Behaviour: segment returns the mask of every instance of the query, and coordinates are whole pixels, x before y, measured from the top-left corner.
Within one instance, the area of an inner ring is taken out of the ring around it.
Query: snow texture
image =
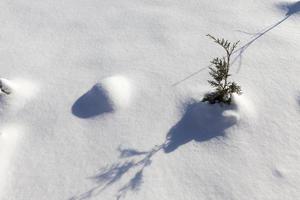
[[[130,103],[132,95],[132,90],[130,82],[125,77],[119,76],[114,76],[105,79],[100,82],[95,84],[89,91],[84,94],[76,101],[72,107],[72,113],[77,116],[81,118],[88,118],[97,116],[102,114],[107,113],[114,111],[118,109],[126,108]]]
[[[0,92],[0,200],[154,200],[294,200],[300,197],[300,67],[300,34],[299,30],[300,16],[300,1],[290,0],[279,1],[275,0],[229,0],[225,2],[218,0],[159,0],[111,0],[45,0],[41,1],[27,0],[1,0],[0,58],[1,86],[10,93]],[[232,106],[211,105],[200,102],[204,94],[212,89],[208,85],[210,60],[217,56],[223,56],[223,50],[207,38],[206,34],[223,37],[233,42],[240,40],[239,46],[233,55],[230,78],[241,85],[243,94],[235,97]]]

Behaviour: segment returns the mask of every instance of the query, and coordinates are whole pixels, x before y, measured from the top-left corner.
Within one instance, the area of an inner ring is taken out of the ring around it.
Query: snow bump
[[[11,158],[12,157],[18,142],[20,135],[20,129],[18,125],[7,125],[1,129],[0,132],[0,164],[1,162],[0,169],[0,196],[4,190],[7,172],[10,164]]]
[[[36,84],[28,80],[22,79],[16,79],[10,80],[2,78],[0,78],[1,87],[0,94],[0,101],[1,109],[0,111],[3,111],[7,109],[11,109],[18,110],[24,106],[31,99],[35,96],[38,91],[38,88]]]
[[[132,97],[132,86],[130,82],[126,77],[120,76],[113,76],[104,79],[97,83],[87,92],[83,95],[76,101],[72,107],[72,113],[76,116],[82,118],[89,118],[97,116],[102,114],[111,112],[128,107],[131,101]]]

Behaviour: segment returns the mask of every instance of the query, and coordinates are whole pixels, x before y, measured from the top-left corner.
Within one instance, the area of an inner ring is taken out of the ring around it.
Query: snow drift
[[[3,193],[5,193],[5,190],[6,176],[10,170],[11,166],[10,167],[10,162],[13,156],[13,154],[17,145],[17,143],[21,135],[20,128],[18,125],[6,125],[5,127],[1,128],[0,133],[0,198]]]
[[[94,85],[88,92],[83,95],[76,101],[72,107],[72,113],[78,117],[83,118],[88,118],[107,113],[114,111],[118,109],[126,108],[130,103],[132,96],[132,87],[130,82],[127,78],[120,76],[113,76],[102,80]]]
[[[0,107],[0,111],[2,112],[5,110],[11,110],[16,111],[20,109],[27,103],[36,95],[38,91],[38,87],[36,84],[29,80],[21,79],[14,79],[10,80],[2,78],[1,77],[0,81],[2,85],[3,91],[7,91],[5,92],[1,92],[0,90],[0,102],[1,106]]]

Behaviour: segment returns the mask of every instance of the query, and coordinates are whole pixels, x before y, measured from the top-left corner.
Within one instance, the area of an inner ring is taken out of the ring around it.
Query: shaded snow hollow
[[[132,92],[132,87],[130,82],[127,78],[120,76],[113,76],[104,79],[93,86],[89,91],[84,94],[76,101],[72,107],[72,113],[77,116],[81,118],[87,118],[94,117],[100,115],[104,113],[108,113],[116,110],[128,107],[131,101],[133,90]]]

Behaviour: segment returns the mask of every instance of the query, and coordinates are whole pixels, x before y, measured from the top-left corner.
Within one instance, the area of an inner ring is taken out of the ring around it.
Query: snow
[[[10,94],[12,91],[12,86],[10,82],[11,81],[9,81],[6,79],[0,79],[1,93],[2,94]]]
[[[242,1],[232,0],[224,2],[217,0],[157,1],[139,0],[117,1],[97,0],[75,0],[13,1],[1,0],[0,65],[2,83],[12,91],[9,95],[0,92],[0,200],[81,200],[85,199],[170,200],[201,200],[250,200],[254,199],[265,200],[298,199],[300,195],[300,122],[299,41],[300,2],[289,0]],[[211,90],[207,82],[209,61],[214,57],[223,55],[222,50],[207,37],[206,33],[233,41],[240,40],[239,49],[235,52],[231,69],[232,79],[241,85],[243,94],[235,97],[232,106],[207,105],[201,102],[203,95]]]
[[[95,84],[88,92],[83,95],[76,101],[72,107],[72,113],[77,116],[81,118],[89,118],[94,117],[100,115],[104,113],[108,113],[120,109],[125,108],[129,105],[133,95],[132,87],[129,80],[127,78],[120,76],[113,76],[104,79],[100,82]]]
[[[0,109],[3,114],[5,113],[7,109],[9,109],[13,111],[16,111],[20,109],[32,98],[38,93],[38,88],[35,84],[30,81],[22,79],[6,80],[8,79],[0,79],[0,80],[2,84],[2,89],[5,91],[0,93],[0,101],[1,107]]]
[[[15,125],[10,124],[5,127],[2,128],[0,133],[0,158],[1,162],[0,169],[0,193],[4,193],[5,182],[6,178],[6,174],[10,171],[9,168],[10,160],[12,159],[14,151],[17,145],[17,142],[20,136],[21,136],[20,129],[17,124]]]

